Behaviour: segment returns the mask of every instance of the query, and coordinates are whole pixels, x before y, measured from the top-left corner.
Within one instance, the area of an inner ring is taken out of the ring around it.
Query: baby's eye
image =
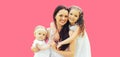
[[[42,35],[45,36],[45,34]]]
[[[41,33],[38,34],[41,35]]]

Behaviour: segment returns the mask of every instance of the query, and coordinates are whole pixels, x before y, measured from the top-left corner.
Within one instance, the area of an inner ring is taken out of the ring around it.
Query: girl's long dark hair
[[[69,21],[66,21],[68,22],[64,25],[59,33],[60,38],[59,41],[62,41],[68,38],[69,36]],[[60,6],[56,7],[55,12],[54,10],[53,19],[57,30],[56,20],[55,17],[60,10],[64,9],[68,11],[68,10],[65,6],[59,5]],[[63,45],[58,49],[62,50],[66,50],[64,49],[68,48],[69,44],[64,44],[66,45]]]

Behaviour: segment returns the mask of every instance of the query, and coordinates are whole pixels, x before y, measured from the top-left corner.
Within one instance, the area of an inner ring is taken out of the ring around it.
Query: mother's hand
[[[60,38],[58,37],[60,37],[57,31],[54,35],[53,41],[54,40],[55,41],[59,41]]]
[[[55,42],[53,40],[50,44],[52,48],[52,49],[57,50],[56,47],[57,46]]]

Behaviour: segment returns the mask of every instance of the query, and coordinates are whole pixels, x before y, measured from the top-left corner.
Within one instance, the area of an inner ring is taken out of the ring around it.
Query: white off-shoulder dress
[[[91,50],[89,41],[88,36],[86,31],[84,31],[84,36],[83,36],[80,34],[76,40],[76,44],[75,47],[76,45],[75,56],[73,57],[91,57]],[[77,25],[72,25],[74,26],[69,26],[70,30],[75,31],[77,27]]]

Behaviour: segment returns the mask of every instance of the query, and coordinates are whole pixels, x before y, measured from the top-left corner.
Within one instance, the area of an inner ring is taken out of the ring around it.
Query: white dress
[[[80,37],[76,39],[76,45],[75,56],[73,57],[91,57],[91,52],[90,45],[87,33],[88,32],[84,31],[84,35],[83,38],[80,34],[78,37]],[[77,26],[78,25],[73,25],[75,26],[69,26],[70,30],[71,30],[75,31]]]
[[[37,52],[34,53],[34,57],[49,57],[50,55],[50,49],[46,49],[48,50],[41,50]],[[33,41],[32,47],[36,47],[36,44],[42,45],[42,47],[46,47],[47,45],[43,39],[43,41],[35,40],[34,39],[34,43]]]

